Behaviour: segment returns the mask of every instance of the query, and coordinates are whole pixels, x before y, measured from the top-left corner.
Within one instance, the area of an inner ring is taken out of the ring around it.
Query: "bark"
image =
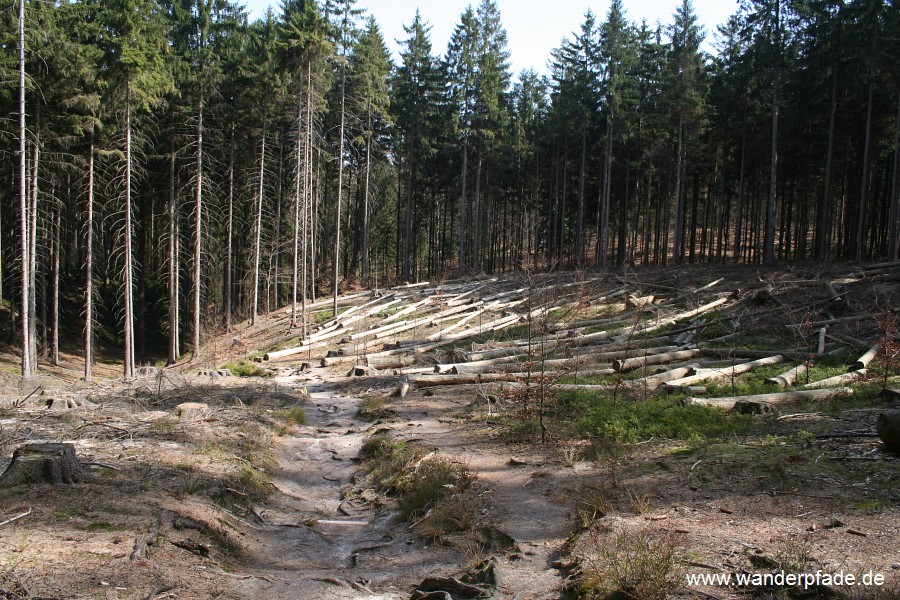
[[[777,54],[775,58],[776,64],[773,80],[773,94],[771,124],[771,147],[770,170],[769,192],[766,205],[766,211],[763,264],[768,265],[773,265],[775,261],[775,241],[777,178],[778,152],[778,135],[780,100],[780,77],[781,45],[780,30],[781,26],[780,17],[780,0],[775,1],[775,46]]]
[[[808,368],[808,363],[804,362],[774,377],[765,379],[765,383],[778,386],[784,388],[794,385],[801,375],[807,372]]]
[[[226,332],[232,332],[232,272],[233,250],[233,224],[234,202],[234,123],[231,127],[231,137],[229,153],[227,207],[226,238],[226,252],[224,274],[223,292],[225,307],[225,326]]]
[[[366,142],[365,168],[363,198],[363,208],[362,215],[363,219],[362,230],[361,269],[361,280],[363,285],[368,285],[369,281],[369,258],[370,234],[369,211],[370,179],[371,157],[371,145],[372,141],[370,133],[369,137]],[[368,129],[371,133],[372,125],[372,113],[371,106],[369,103],[367,112],[368,120]]]
[[[851,372],[839,375],[813,382],[808,383],[803,386],[805,388],[826,388],[839,386],[855,382],[866,377],[867,373],[867,369],[863,368]]]
[[[856,371],[861,369],[865,369],[868,365],[878,354],[882,350],[881,346],[876,344],[872,347],[856,361],[852,365],[849,370],[852,371]]]
[[[823,260],[827,259],[828,241],[828,216],[831,209],[831,184],[833,168],[833,162],[835,131],[835,122],[837,110],[838,72],[839,61],[835,61],[833,67],[831,101],[828,141],[824,181],[824,188],[818,211],[818,223],[816,233],[816,260]]]
[[[259,280],[261,236],[264,193],[265,160],[267,129],[267,112],[263,119],[263,125],[260,154],[259,184],[257,196],[256,215],[254,231],[253,274],[253,283],[251,317],[251,325],[255,325],[258,313],[259,301]],[[277,279],[277,271],[275,275]]]
[[[86,275],[85,286],[85,336],[84,341],[85,355],[84,378],[89,384],[92,380],[93,348],[93,206],[94,184],[94,155],[93,132],[89,149],[87,195],[87,210],[85,240],[86,249],[85,266]]]
[[[700,351],[695,348],[690,350],[685,350],[658,354],[640,357],[636,357],[617,360],[613,361],[613,369],[619,372],[632,370],[646,366],[653,365],[663,364],[675,361],[692,359],[699,355]]]
[[[177,249],[178,245],[177,216],[176,152],[173,140],[170,147],[169,168],[169,190],[168,213],[169,220],[168,233],[169,237],[168,254],[168,280],[169,307],[168,324],[169,328],[168,365],[176,364],[180,353],[178,340],[179,336],[179,259]]]
[[[47,483],[55,485],[64,484],[73,484],[83,480],[84,476],[81,466],[75,455],[75,450],[73,444],[57,443],[41,443],[37,444],[28,444],[17,448],[7,469],[0,477],[0,489],[24,484]]]
[[[342,196],[344,157],[345,107],[346,85],[346,65],[342,61],[341,78],[340,115],[338,163],[338,173],[336,205],[335,236],[333,273],[333,313],[337,316],[337,310],[340,270],[340,241],[341,219]]]
[[[675,208],[675,217],[673,247],[673,258],[675,265],[680,264],[683,260],[683,250],[682,246],[683,230],[683,197],[684,145],[684,130],[683,117],[680,117],[678,128],[678,141],[676,161]]]
[[[55,366],[59,366],[59,306],[60,284],[60,261],[61,239],[61,207],[56,206],[54,216],[54,229],[52,247],[52,258],[53,262],[52,269],[52,290],[53,288],[51,317],[52,321],[51,338],[51,364]]]
[[[895,125],[894,156],[892,191],[890,201],[890,214],[888,226],[889,235],[887,257],[888,260],[900,260],[900,243],[898,243],[898,235],[900,235],[900,94],[898,94],[898,107]]]
[[[125,209],[125,255],[124,278],[124,301],[125,305],[124,322],[124,377],[129,380],[134,377],[135,360],[134,355],[133,293],[132,236],[132,204],[131,200],[132,158],[131,148],[132,142],[131,120],[130,87],[130,82],[127,87],[125,132],[126,136]]]
[[[864,146],[863,167],[860,197],[858,208],[854,257],[857,262],[863,261],[865,251],[866,214],[868,201],[869,173],[870,153],[872,128],[874,90],[874,74],[870,71],[869,76],[870,80],[869,84],[867,108],[866,129]]]
[[[201,289],[202,227],[203,191],[203,122],[204,104],[202,96],[199,102],[198,113],[196,178],[197,176],[195,207],[195,217],[193,275],[193,337],[192,360],[198,360],[201,348],[200,344],[201,332]]]
[[[772,356],[728,367],[715,369],[698,369],[695,374],[686,376],[679,379],[670,380],[662,384],[662,388],[683,388],[702,381],[726,381],[731,380],[738,375],[750,371],[759,366],[778,364],[783,361],[783,357],[779,355]]]
[[[842,396],[852,395],[853,391],[849,388],[830,388],[828,389],[781,392],[753,395],[712,398],[686,398],[685,403],[721,408],[727,410],[734,410],[739,403],[749,409],[755,407],[766,407],[770,408],[774,406],[796,403],[826,400]]]

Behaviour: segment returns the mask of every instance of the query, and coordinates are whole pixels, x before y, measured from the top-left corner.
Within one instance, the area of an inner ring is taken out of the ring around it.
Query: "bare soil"
[[[44,368],[35,383],[25,386],[9,373],[0,392],[0,473],[19,444],[42,441],[72,443],[91,480],[71,486],[30,485],[0,490],[0,598],[309,598],[406,599],[428,577],[461,577],[489,558],[495,560],[496,598],[557,599],[577,594],[581,570],[601,569],[607,549],[645,534],[675,539],[681,572],[757,572],[768,558],[810,569],[883,574],[887,583],[879,588],[843,590],[853,598],[900,598],[900,457],[884,451],[874,432],[874,418],[894,401],[868,398],[756,417],[747,433],[721,441],[648,440],[622,447],[594,448],[552,426],[543,444],[537,434],[510,436],[510,423],[525,414],[502,398],[497,386],[471,385],[413,390],[404,398],[391,398],[377,421],[365,421],[355,416],[363,400],[390,395],[402,373],[387,372],[368,377],[347,377],[349,365],[300,371],[309,356],[282,359],[264,377],[215,377],[205,370],[296,335],[286,329],[283,311],[211,342],[206,361],[163,370],[147,369],[137,381],[123,382],[113,359],[100,367],[100,384],[79,383],[79,357],[65,354],[62,368]],[[363,442],[377,432],[441,452],[466,464],[476,478],[470,494],[478,506],[472,530],[429,539],[398,518],[395,501],[372,487],[357,457]],[[763,286],[775,291],[785,308],[810,293],[783,283],[810,276],[787,272],[726,271],[730,288],[746,295]],[[645,286],[666,281],[678,288],[708,282],[717,271],[686,271],[646,274]],[[722,599],[748,597],[748,590],[707,586],[668,590],[672,596]],[[578,512],[590,490],[601,490],[605,509],[588,523]],[[131,559],[136,543],[159,519],[162,526],[145,559]],[[872,285],[856,297],[876,296],[890,305],[897,293]],[[184,402],[205,403],[207,410],[178,417],[177,407]],[[299,405],[305,413],[305,425],[290,423],[288,410]],[[783,312],[768,335],[784,337]],[[499,394],[501,401],[487,413],[487,394]],[[17,364],[13,353],[1,357],[9,372]]]

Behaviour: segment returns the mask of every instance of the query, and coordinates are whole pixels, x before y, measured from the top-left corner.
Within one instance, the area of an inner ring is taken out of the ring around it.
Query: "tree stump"
[[[883,413],[879,414],[877,421],[877,432],[887,450],[900,454],[900,411],[888,411]]]
[[[73,484],[83,480],[84,476],[81,465],[76,459],[74,446],[70,444],[57,443],[26,444],[15,450],[11,463],[0,478],[0,488],[10,487],[22,484],[40,483],[61,484]]]

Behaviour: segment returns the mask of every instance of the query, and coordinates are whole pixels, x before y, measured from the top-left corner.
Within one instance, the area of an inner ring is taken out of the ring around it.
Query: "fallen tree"
[[[843,396],[853,395],[852,389],[844,387],[810,390],[778,392],[764,394],[711,398],[702,398],[690,397],[683,400],[687,404],[691,404],[721,408],[727,410],[736,410],[736,405],[741,404],[741,412],[767,412],[771,407],[795,403],[821,401]]]

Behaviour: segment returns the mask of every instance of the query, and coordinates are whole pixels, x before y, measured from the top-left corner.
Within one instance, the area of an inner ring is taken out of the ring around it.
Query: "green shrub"
[[[302,425],[306,425],[306,417],[304,409],[301,406],[297,405],[276,412],[275,416],[289,424]]]
[[[265,370],[254,363],[248,362],[244,360],[238,360],[227,363],[220,368],[225,369],[229,369],[233,375],[241,377],[246,377],[261,376],[265,374]]]

